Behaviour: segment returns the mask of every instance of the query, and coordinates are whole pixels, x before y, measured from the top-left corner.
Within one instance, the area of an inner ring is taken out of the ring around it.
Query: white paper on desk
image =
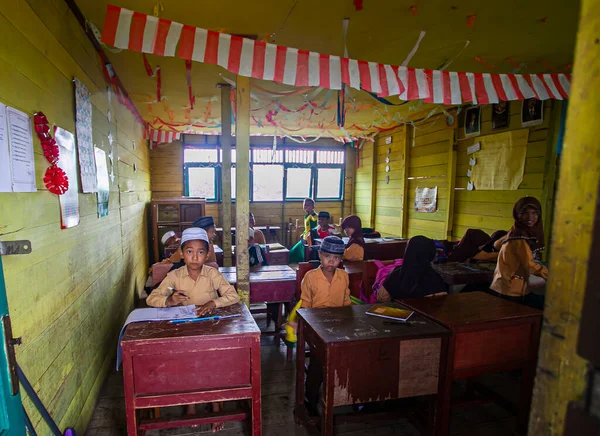
[[[35,176],[35,171],[33,145],[32,128],[30,116],[25,113],[10,107],[6,107],[6,113],[8,132],[8,136],[10,155],[10,161],[12,176],[12,190],[16,192],[37,192]]]
[[[6,105],[0,102],[0,192],[12,192],[12,181],[10,160],[9,145],[7,133],[6,110]]]
[[[137,322],[160,321],[180,319],[190,319],[197,318],[197,314],[195,312],[196,306],[192,304],[187,306],[181,306],[166,308],[152,308],[136,309],[131,312],[127,318],[119,334],[116,368],[118,372],[122,360],[121,340],[126,328],[128,324]]]

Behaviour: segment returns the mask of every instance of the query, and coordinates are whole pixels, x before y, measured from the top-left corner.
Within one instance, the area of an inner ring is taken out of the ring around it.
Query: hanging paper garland
[[[59,157],[59,148],[54,139],[50,138],[51,139],[43,140],[41,143],[44,155],[50,164],[54,165],[54,164],[58,163]]]
[[[51,165],[53,166],[48,167],[45,173],[43,180],[47,189],[51,192],[57,195],[62,195],[68,191],[69,185],[68,178],[65,172],[61,168],[56,165]]]

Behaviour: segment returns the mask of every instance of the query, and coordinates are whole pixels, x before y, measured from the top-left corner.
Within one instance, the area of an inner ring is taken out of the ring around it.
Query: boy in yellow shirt
[[[321,265],[317,268],[306,273],[301,283],[301,292],[302,308],[316,308],[339,307],[351,305],[348,274],[342,269],[338,268],[344,255],[345,245],[341,238],[334,236],[329,236],[324,238],[318,248]],[[306,401],[308,410],[311,415],[316,415],[319,396],[319,389],[323,379],[322,364],[317,358],[315,353],[311,353],[310,361],[307,373],[306,384]]]
[[[200,228],[193,227],[184,230],[181,240],[181,245],[185,266],[173,271],[169,272],[158,288],[153,291],[146,301],[149,306],[158,307],[168,307],[193,304],[197,306],[196,312],[198,316],[204,316],[209,314],[217,307],[223,307],[235,304],[240,300],[236,291],[216,268],[205,265],[209,251],[209,239],[206,231]],[[214,423],[213,432],[223,429],[225,423]],[[212,403],[213,412],[220,412],[220,403]],[[195,414],[195,405],[188,405],[187,414]]]

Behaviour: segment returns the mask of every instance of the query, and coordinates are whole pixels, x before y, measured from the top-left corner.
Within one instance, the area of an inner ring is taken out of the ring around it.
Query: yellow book
[[[405,322],[412,316],[414,312],[410,310],[387,306],[385,305],[375,305],[365,313],[369,315],[395,320],[401,322]]]

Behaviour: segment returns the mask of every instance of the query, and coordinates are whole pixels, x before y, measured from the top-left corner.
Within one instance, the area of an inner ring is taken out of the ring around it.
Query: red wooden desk
[[[522,369],[521,398],[518,420],[519,429],[526,430],[536,365],[542,316],[541,311],[495,297],[482,292],[470,292],[437,297],[406,299],[400,302],[405,305],[450,329],[452,333],[449,343],[445,381],[442,410],[443,435],[447,434],[451,407],[450,403],[451,385],[453,380],[518,369]]]
[[[450,333],[446,328],[418,314],[412,315],[410,324],[384,324],[385,319],[364,314],[373,305],[355,305],[342,308],[298,309],[299,320],[297,350],[304,350],[307,342],[310,346],[311,352],[323,365],[323,388],[321,398],[323,405],[323,416],[321,420],[321,435],[333,435],[333,409],[337,406],[364,403],[424,395],[437,394],[445,372],[443,359],[446,354],[447,340]],[[305,414],[304,393],[305,353],[297,352],[296,409],[299,414]]]
[[[488,284],[492,282],[495,268],[495,263],[491,263],[487,262],[483,263],[454,263],[436,264],[432,265],[433,269],[439,274],[448,285],[484,284]]]
[[[281,326],[283,322],[282,315],[282,307],[284,303],[292,303],[296,292],[296,271],[286,265],[271,265],[260,267],[258,270],[250,272],[250,304],[263,303],[278,303],[278,315],[275,321],[275,343],[279,344]],[[237,279],[235,267],[223,267],[218,269],[230,284],[236,286]]]
[[[248,415],[245,411],[166,419],[140,419],[137,412],[142,409],[201,403],[251,399],[252,435],[261,435],[260,330],[246,307],[240,304],[216,310],[216,314],[242,313],[240,317],[222,320],[182,324],[172,324],[168,322],[146,322],[129,324],[122,339],[123,372],[128,436],[143,435],[146,430],[186,426],[247,419]]]
[[[357,298],[360,298],[360,286],[362,281],[363,273],[363,262],[354,262],[344,261],[343,264],[344,270],[348,273],[350,282],[350,286],[351,295]]]

